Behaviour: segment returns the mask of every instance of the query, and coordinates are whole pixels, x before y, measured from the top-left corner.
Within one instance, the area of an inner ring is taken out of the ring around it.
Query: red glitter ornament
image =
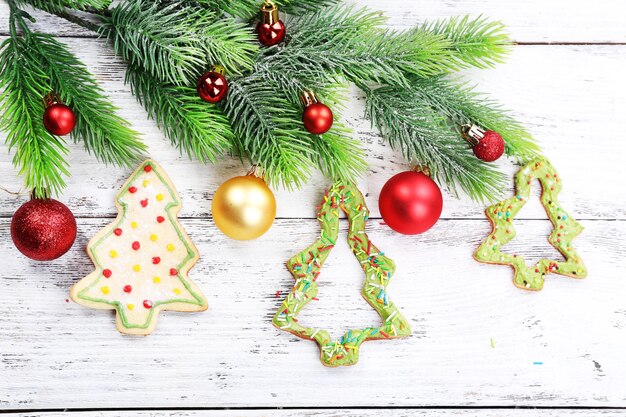
[[[379,199],[379,209],[383,219],[388,226],[399,233],[410,235],[423,233],[428,230],[439,220],[443,206],[443,200],[441,191],[437,184],[427,175],[421,172],[407,171],[394,176],[386,183],[381,191]]]
[[[41,261],[47,261],[59,258],[71,248],[76,238],[77,228],[75,219],[71,211],[62,203],[53,199],[39,199],[33,198],[18,209],[13,216],[11,223],[11,236],[15,246],[21,253],[31,259]]]
[[[462,135],[472,146],[473,151],[476,157],[486,162],[492,162],[497,160],[504,154],[505,148],[505,143],[501,135],[494,131],[489,130],[485,131],[474,125],[462,127]]]
[[[276,45],[284,40],[286,33],[286,29],[284,23],[279,18],[278,9],[274,2],[267,0],[263,4],[261,10],[262,16],[260,21],[257,26],[257,33],[259,42],[263,45],[268,47]]]
[[[219,65],[214,65],[210,71],[205,73],[198,79],[197,86],[198,95],[205,101],[212,103],[217,103],[224,99],[228,91],[228,83],[225,77],[225,68]]]
[[[45,109],[43,117],[43,122],[44,126],[52,135],[63,136],[71,133],[75,126],[76,122],[76,116],[72,109],[66,105],[62,103],[58,95],[54,93],[50,93],[43,98],[46,109]]]
[[[326,133],[333,126],[334,117],[330,108],[324,104],[319,102],[315,94],[311,91],[305,91],[301,97],[302,104],[306,107],[303,112],[302,120],[307,131],[313,134],[320,135]]]

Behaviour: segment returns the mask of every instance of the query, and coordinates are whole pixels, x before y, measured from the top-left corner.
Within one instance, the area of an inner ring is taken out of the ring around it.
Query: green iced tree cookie
[[[274,325],[299,337],[315,341],[319,344],[321,360],[324,365],[333,367],[357,364],[360,344],[367,340],[388,339],[408,336],[411,332],[409,324],[388,296],[386,288],[395,270],[395,264],[372,244],[365,231],[365,226],[369,213],[361,193],[354,185],[343,185],[336,182],[331,189],[327,191],[317,217],[322,229],[320,237],[316,242],[289,260],[287,266],[296,280],[295,285],[281,305],[273,320]],[[305,327],[298,323],[297,315],[318,293],[317,279],[324,263],[338,238],[340,208],[345,212],[349,220],[348,241],[352,251],[364,269],[366,277],[361,293],[364,298],[381,316],[383,324],[379,327],[370,327],[359,330],[349,330],[338,341],[332,341],[328,331],[321,329]]]
[[[530,162],[516,174],[516,196],[495,204],[487,208],[485,212],[493,227],[493,231],[483,242],[474,254],[476,260],[485,263],[508,265],[512,266],[515,271],[513,282],[517,287],[528,290],[542,290],[545,276],[551,273],[577,278],[583,278],[587,277],[587,271],[582,261],[572,245],[572,240],[582,232],[583,228],[579,223],[566,213],[559,203],[558,196],[562,188],[562,184],[557,172],[547,160],[537,159]],[[512,223],[514,218],[529,198],[533,179],[537,179],[542,187],[541,202],[553,226],[553,230],[549,236],[548,240],[565,258],[564,262],[546,259],[542,259],[533,266],[529,267],[522,256],[509,254],[501,252],[502,246],[509,242],[515,237],[516,233]]]

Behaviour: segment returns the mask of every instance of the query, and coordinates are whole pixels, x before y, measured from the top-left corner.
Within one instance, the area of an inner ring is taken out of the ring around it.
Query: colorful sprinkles
[[[583,228],[580,224],[565,212],[558,201],[558,195],[561,191],[562,185],[559,175],[550,163],[542,158],[530,162],[519,171],[516,176],[516,196],[488,207],[485,212],[491,223],[493,228],[492,232],[479,247],[474,254],[475,259],[484,263],[510,265],[515,271],[513,281],[517,287],[527,290],[542,290],[546,275],[551,273],[576,278],[583,278],[587,276],[587,271],[582,260],[572,246],[572,240],[582,232]],[[521,256],[501,252],[501,247],[512,240],[516,234],[512,222],[514,218],[530,197],[532,180],[537,179],[542,187],[541,202],[554,227],[547,241],[566,257],[564,262],[546,259],[539,260],[533,267],[527,267],[525,259]]]
[[[207,307],[206,300],[197,287],[187,277],[188,271],[198,258],[198,253],[176,218],[181,204],[171,183],[161,168],[154,161],[145,161],[135,172],[122,188],[117,197],[118,216],[114,223],[100,231],[89,243],[88,252],[97,270],[73,286],[71,293],[72,299],[79,303],[90,307],[115,309],[117,314],[117,329],[124,333],[146,335],[154,329],[159,312],[163,310],[190,311],[204,311]],[[165,242],[159,243],[162,238]]]
[[[386,288],[395,270],[395,264],[373,245],[365,232],[365,227],[369,214],[362,195],[354,184],[344,185],[336,183],[325,195],[317,217],[322,229],[319,240],[289,260],[287,266],[296,281],[294,286],[285,299],[273,319],[273,324],[278,328],[289,332],[299,337],[316,341],[320,347],[320,357],[323,364],[332,367],[357,364],[359,357],[359,347],[364,341],[403,337],[410,335],[410,326],[393,302],[389,300]],[[340,340],[332,341],[327,330],[304,327],[298,323],[297,315],[304,306],[313,300],[317,300],[318,287],[316,283],[323,265],[338,238],[340,209],[346,213],[349,222],[348,241],[352,251],[362,266],[366,277],[361,293],[366,300],[380,315],[383,323],[380,327],[370,327],[359,330],[349,330]]]

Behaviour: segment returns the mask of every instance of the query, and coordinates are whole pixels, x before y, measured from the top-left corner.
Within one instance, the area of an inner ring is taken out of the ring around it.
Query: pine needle
[[[45,72],[50,80],[53,91],[59,94],[63,102],[72,108],[76,116],[76,125],[71,135],[75,141],[82,141],[87,151],[105,163],[131,167],[143,157],[143,153],[146,149],[137,132],[129,128],[129,123],[115,114],[116,109],[98,85],[83,63],[74,56],[66,45],[59,42],[51,35],[32,33],[27,33],[25,39],[32,59],[36,60],[37,66]]]
[[[59,193],[65,185],[64,177],[69,176],[68,165],[64,157],[69,153],[64,140],[49,133],[43,125],[42,118],[44,107],[42,99],[52,88],[48,75],[30,59],[27,41],[20,37],[11,37],[2,43],[0,57],[0,112],[1,116],[0,129],[7,133],[7,141],[10,150],[14,151],[13,163],[19,170],[19,174],[24,176],[26,188],[35,190],[36,197],[44,197],[48,192],[54,194]]]

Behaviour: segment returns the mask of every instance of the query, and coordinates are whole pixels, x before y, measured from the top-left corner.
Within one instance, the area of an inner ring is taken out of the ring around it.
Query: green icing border
[[[545,276],[551,273],[576,278],[584,278],[588,275],[586,268],[572,244],[573,239],[582,232],[583,227],[562,208],[558,200],[558,196],[562,188],[561,180],[553,166],[546,159],[535,159],[523,167],[516,175],[516,196],[487,207],[485,212],[493,227],[491,234],[486,238],[474,253],[474,258],[479,262],[512,266],[515,271],[513,281],[517,287],[528,290],[542,290]],[[533,266],[528,268],[525,259],[521,256],[508,254],[501,252],[501,247],[512,240],[517,235],[513,226],[513,219],[530,198],[532,179],[537,179],[542,187],[541,202],[554,228],[548,238],[549,243],[565,256],[565,262],[546,259],[542,259]]]
[[[117,218],[115,222],[108,225],[109,231],[103,236],[93,245],[89,244],[88,249],[97,268],[101,270],[104,269],[96,253],[96,248],[106,239],[111,236],[114,230],[125,220],[128,206],[122,199],[129,192],[128,189],[137,177],[141,175],[145,166],[150,165],[157,176],[167,189],[173,201],[165,206],[165,211],[169,219],[172,223],[179,238],[184,244],[187,251],[187,257],[177,265],[178,277],[181,282],[194,298],[195,302],[188,299],[173,299],[166,301],[155,302],[149,314],[145,323],[141,325],[128,323],[126,316],[120,302],[86,296],[87,292],[102,281],[101,275],[91,284],[78,293],[78,297],[84,300],[93,302],[102,303],[114,306],[124,327],[129,329],[134,328],[144,329],[149,327],[151,321],[157,307],[164,304],[181,303],[196,305],[203,305],[204,301],[203,297],[194,292],[188,282],[181,276],[180,271],[185,265],[188,262],[196,256],[188,240],[183,234],[179,226],[178,219],[170,213],[170,208],[180,206],[181,202],[176,193],[169,185],[169,181],[162,176],[160,171],[161,167],[152,160],[148,160],[141,164],[132,176],[126,181],[116,199],[119,204],[123,209],[123,213]]]
[[[296,280],[296,284],[283,302],[271,322],[278,328],[292,333],[299,337],[316,341],[320,347],[320,358],[323,364],[330,367],[352,365],[358,362],[360,345],[365,341],[396,338],[408,336],[411,332],[410,325],[387,295],[386,288],[395,270],[395,264],[373,245],[365,232],[365,227],[369,214],[362,195],[354,184],[344,185],[336,182],[327,192],[317,215],[322,231],[319,239],[306,249],[288,260],[287,267]],[[362,266],[366,275],[361,294],[380,316],[384,323],[379,327],[370,327],[358,330],[348,330],[341,339],[333,342],[327,330],[304,327],[298,323],[297,314],[318,295],[317,278],[324,263],[338,238],[340,208],[346,212],[349,222],[348,241],[353,253]]]

